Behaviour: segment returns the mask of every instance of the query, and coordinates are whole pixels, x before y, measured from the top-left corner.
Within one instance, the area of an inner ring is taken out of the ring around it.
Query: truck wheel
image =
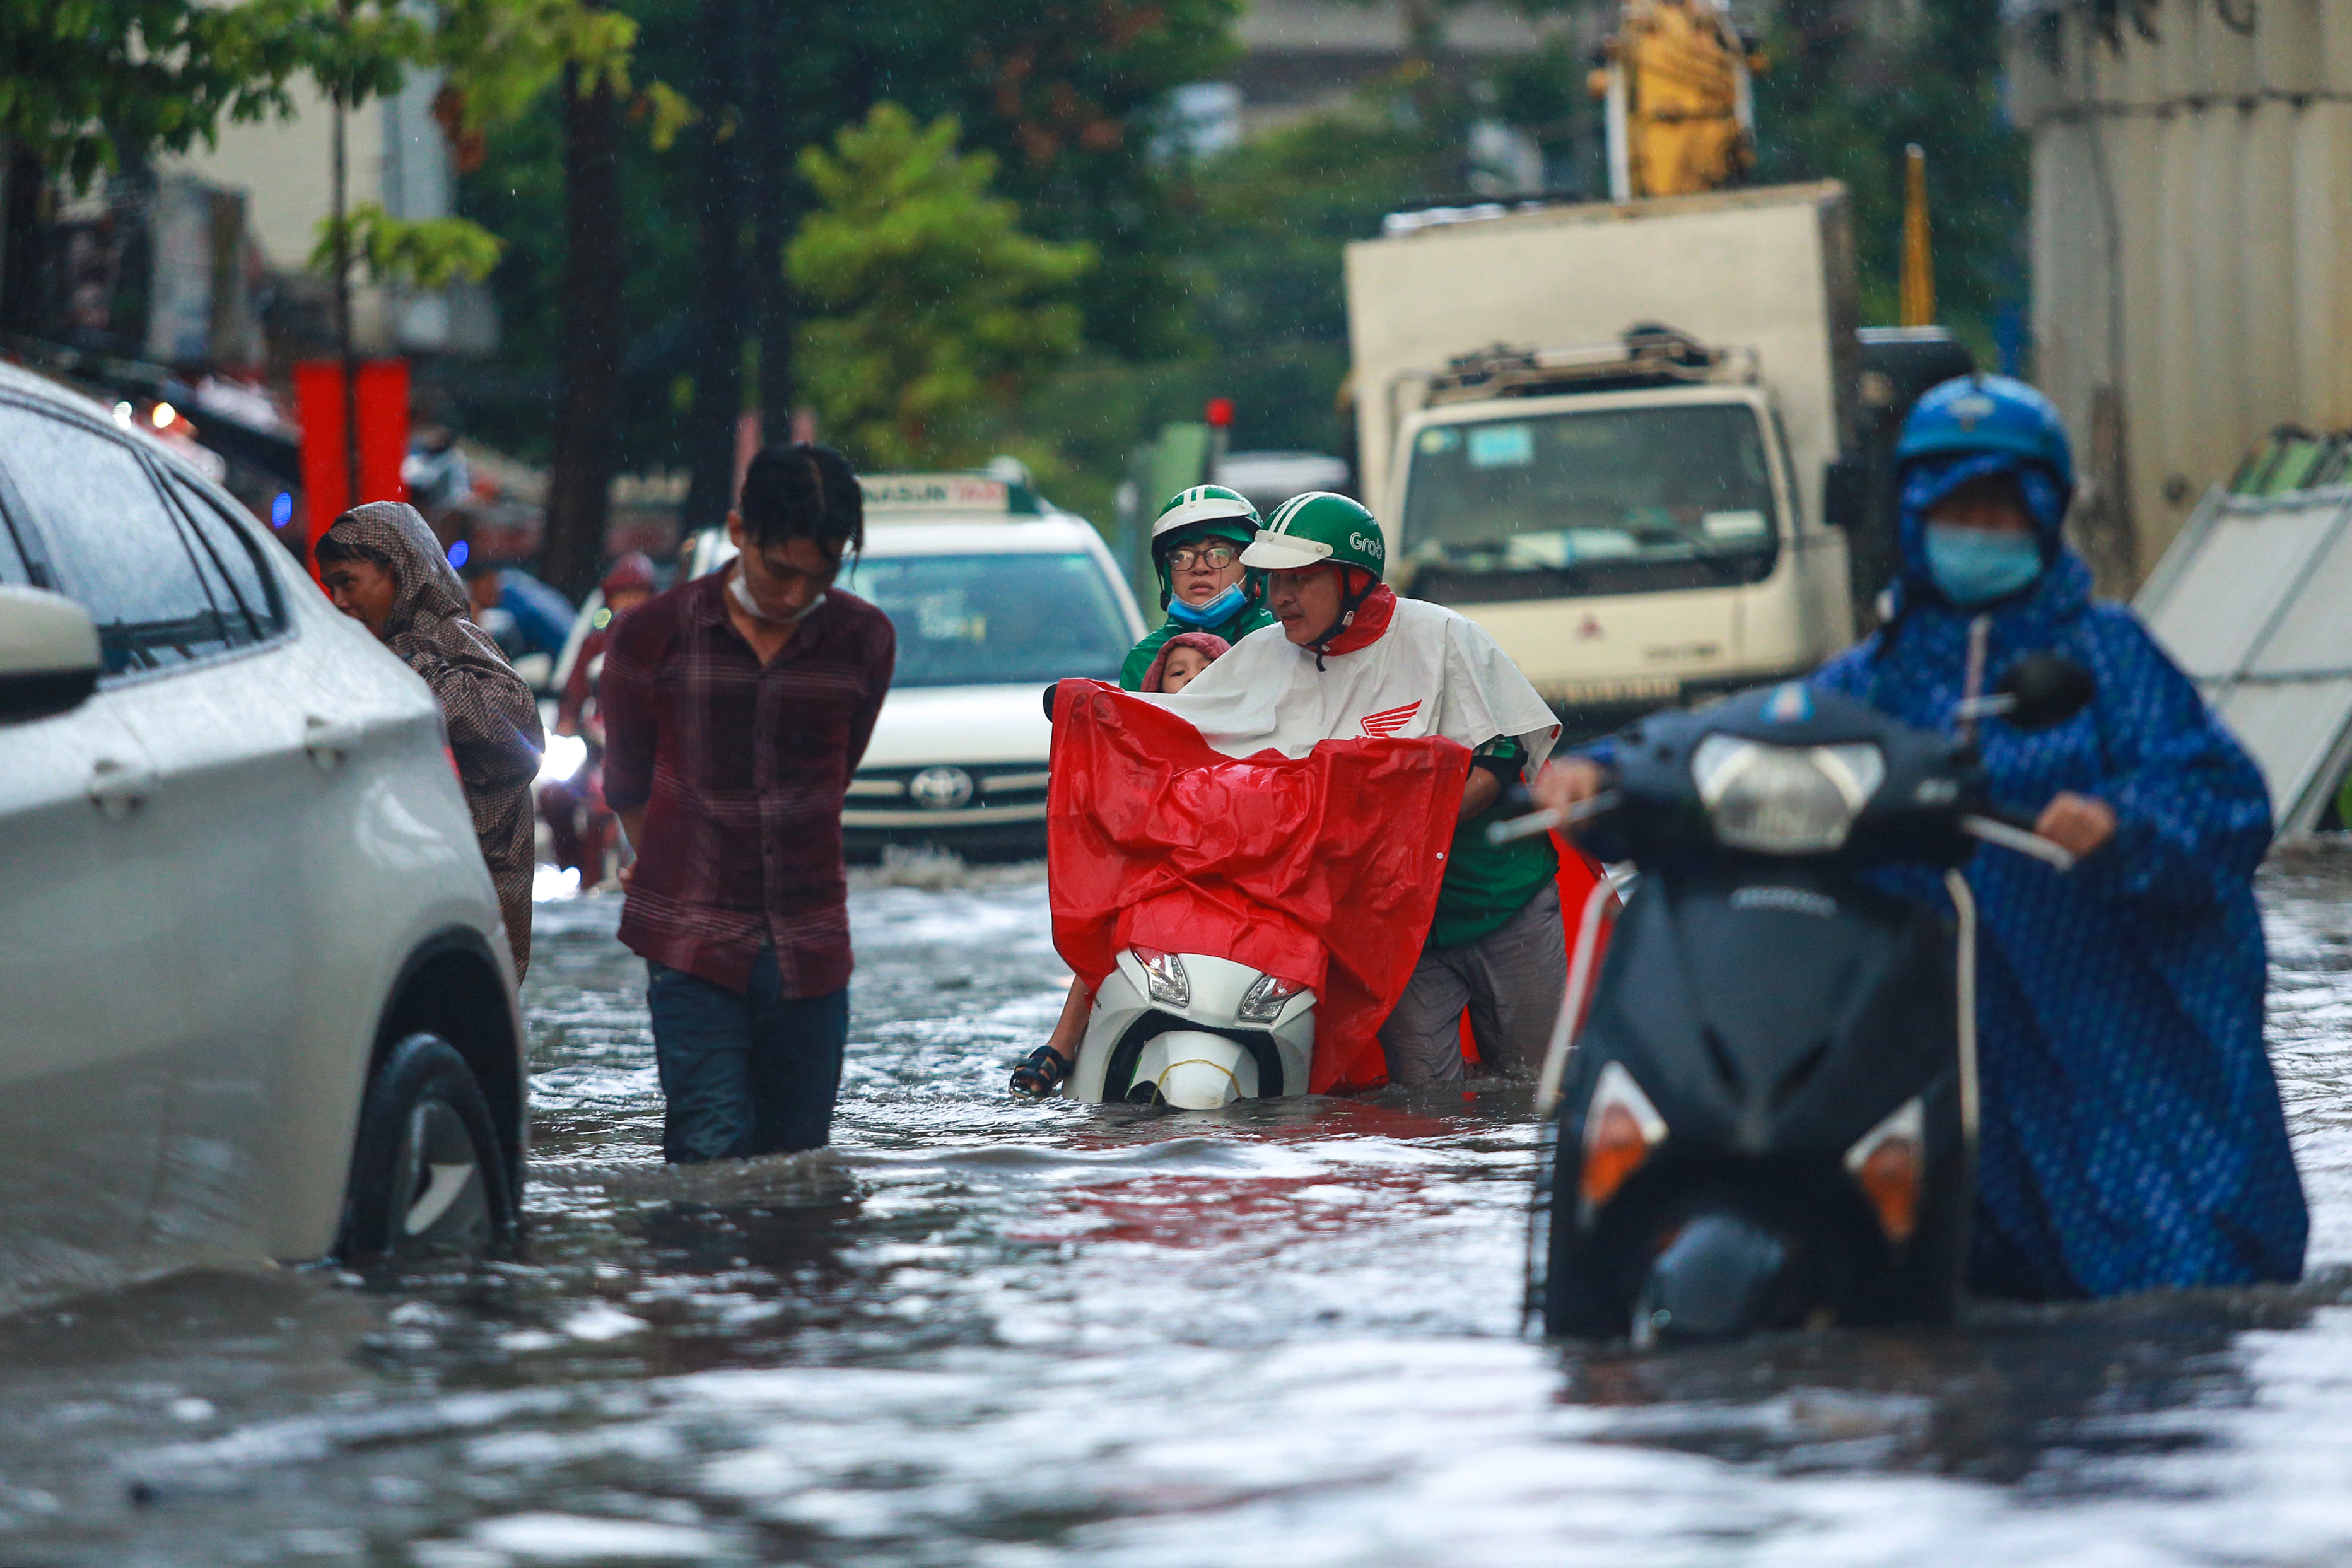
[[[473,1072],[455,1047],[437,1036],[423,1032],[404,1037],[387,1053],[374,1077],[362,1107],[337,1256],[347,1261],[386,1259],[399,1261],[480,1256],[509,1240],[515,1229],[514,1205],[489,1114]]]

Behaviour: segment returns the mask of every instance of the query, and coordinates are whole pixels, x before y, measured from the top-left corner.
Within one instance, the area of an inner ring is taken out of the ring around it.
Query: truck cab
[[[1810,669],[1853,638],[1846,536],[1805,510],[1781,415],[1750,357],[1647,326],[1613,343],[1554,351],[1495,349],[1458,358],[1422,388],[1423,407],[1398,422],[1391,486],[1381,513],[1401,592],[1461,611],[1488,631],[1561,715],[1570,735],[1600,733],[1659,705],[1685,703]]]

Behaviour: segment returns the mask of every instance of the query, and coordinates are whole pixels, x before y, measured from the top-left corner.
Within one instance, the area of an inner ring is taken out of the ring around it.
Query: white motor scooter
[[[1119,952],[1116,968],[1097,992],[1079,1055],[1062,1092],[1069,1099],[1091,1102],[1163,1103],[1182,1110],[1214,1110],[1241,1100],[1307,1094],[1314,1047],[1316,996],[1312,991],[1225,958],[1131,947]]]

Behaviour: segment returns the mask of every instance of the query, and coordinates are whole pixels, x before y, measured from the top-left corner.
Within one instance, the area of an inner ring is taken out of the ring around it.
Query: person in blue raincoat
[[[1978,1208],[1969,1281],[1979,1292],[2033,1300],[2111,1296],[2158,1288],[2294,1280],[2301,1275],[2308,1219],[2263,1036],[2266,955],[2252,881],[2272,836],[2267,790],[2251,761],[2127,608],[2092,601],[2090,572],[2060,534],[2074,483],[2070,447],[2054,407],[2030,385],[1979,375],[1943,384],[1921,398],[1900,437],[1900,574],[1888,624],[1812,678],[1919,728],[1951,733],[1967,678],[1973,626],[1982,622],[1987,687],[2021,654],[2048,649],[2080,660],[2097,679],[2096,699],[2072,721],[2037,733],[1986,721],[1978,735],[1996,800],[2036,819],[2037,832],[2084,857],[2070,874],[2018,854],[1982,849],[1967,870],[1979,912],[1978,1004],[1982,1088]],[[1568,763],[1538,788],[1547,804],[1563,804],[1597,787],[1590,763]]]

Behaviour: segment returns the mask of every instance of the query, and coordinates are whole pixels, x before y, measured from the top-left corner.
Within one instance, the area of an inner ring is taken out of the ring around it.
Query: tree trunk
[[[737,0],[701,0],[704,86],[699,97],[703,201],[699,229],[700,269],[693,407],[687,439],[690,480],[683,521],[689,530],[720,523],[733,505],[736,428],[742,408],[741,348],[746,320],[741,259],[740,147],[741,125],[737,88],[741,32]]]
[[[620,111],[609,82],[600,79],[591,91],[581,93],[576,70],[567,70],[564,82],[566,258],[562,301],[560,402],[541,558],[547,577],[566,594],[579,598],[595,584],[604,557],[611,483],[616,468],[625,272],[619,166]]]
[[[798,393],[794,374],[795,300],[783,269],[783,253],[797,208],[793,152],[789,136],[784,52],[787,26],[782,0],[768,0],[754,6],[750,53],[753,80],[747,97],[751,107],[752,158],[752,276],[758,319],[759,364],[758,405],[763,417],[763,440],[787,440]]]
[[[4,217],[0,217],[0,331],[41,336],[48,311],[43,205],[47,174],[38,157],[20,144],[8,148]]]

